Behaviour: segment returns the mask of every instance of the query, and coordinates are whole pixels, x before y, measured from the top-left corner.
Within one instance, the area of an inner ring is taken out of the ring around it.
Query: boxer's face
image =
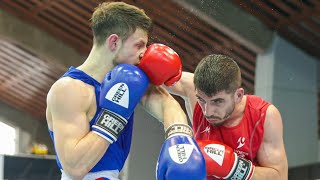
[[[199,104],[201,107],[204,115],[208,122],[212,125],[217,126],[221,125],[226,121],[229,119],[235,108],[235,102],[234,95],[233,93],[229,94],[228,94],[224,91],[218,93],[213,96],[208,96],[200,90],[196,90],[196,94]]]
[[[138,65],[143,55],[146,50],[146,46],[148,41],[148,33],[143,30],[138,28],[136,31],[123,42],[121,47],[117,54],[115,60],[114,58],[114,63],[115,65],[123,63]]]

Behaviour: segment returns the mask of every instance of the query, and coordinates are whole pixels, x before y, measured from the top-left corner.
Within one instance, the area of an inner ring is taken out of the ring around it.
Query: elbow
[[[71,177],[71,179],[75,180],[79,179],[83,179],[83,178],[90,170],[87,166],[81,165],[81,163],[73,161],[70,160],[72,159],[60,159],[61,165],[63,169],[63,171],[67,176]]]
[[[79,179],[79,180],[83,179],[83,178],[89,171],[87,169],[76,167],[77,168],[73,167],[69,167],[67,166],[63,168],[64,173],[68,174],[66,175],[72,178],[70,179],[77,180]]]
[[[73,151],[69,151],[65,153],[60,153],[58,152],[60,162],[64,173],[73,180],[78,179],[83,179],[83,178],[90,170],[87,164],[82,162],[82,159],[77,152]]]

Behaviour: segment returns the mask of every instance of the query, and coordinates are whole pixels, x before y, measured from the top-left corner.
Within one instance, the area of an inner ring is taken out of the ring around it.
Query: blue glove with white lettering
[[[101,136],[107,140],[111,143],[115,142],[122,131],[126,125],[136,106],[144,94],[149,84],[149,80],[147,76],[141,69],[136,66],[128,64],[120,64],[113,68],[105,77],[101,85],[99,102],[99,106],[102,108],[97,118],[92,126],[92,131],[97,134]]]
[[[192,136],[192,131],[191,127],[185,124],[175,124],[166,129],[166,135],[167,139],[163,145],[158,159],[157,166],[157,180],[206,180],[206,167],[205,160],[196,142]]]

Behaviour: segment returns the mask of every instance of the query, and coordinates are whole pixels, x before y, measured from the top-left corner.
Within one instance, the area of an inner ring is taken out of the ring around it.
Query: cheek
[[[232,113],[232,112],[234,108],[233,109],[233,104],[232,104],[225,109],[225,114],[229,114]]]
[[[225,107],[219,106],[217,107],[216,107],[214,112],[215,114],[216,115],[220,117],[221,116],[225,116],[223,115],[227,113],[227,108]]]
[[[117,57],[118,59],[117,61],[120,63],[125,63],[132,64],[129,62],[133,61],[131,60],[132,58],[128,52],[124,47],[119,53]]]
[[[137,50],[133,49],[128,49],[127,51],[126,49],[125,57],[126,55],[127,59],[130,59],[132,61],[136,60],[138,58],[138,54]]]
[[[133,61],[127,58],[123,59],[122,59],[120,63],[125,64],[135,64]]]

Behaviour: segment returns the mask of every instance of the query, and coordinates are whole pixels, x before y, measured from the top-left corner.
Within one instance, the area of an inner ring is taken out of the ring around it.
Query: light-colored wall
[[[317,104],[317,59],[313,58],[284,40],[280,37],[276,35],[272,47],[264,54],[260,54],[257,59],[257,64],[255,86],[255,93],[273,103],[278,108],[282,115],[284,130],[284,141],[289,163],[289,167],[295,167],[318,162],[318,127]]]
[[[72,48],[68,46],[60,40],[41,30],[39,28],[27,23],[8,13],[0,9],[0,37],[18,44],[31,51],[36,53],[39,56],[44,58],[66,66],[67,67],[72,66],[70,65],[76,66],[81,64],[85,59],[85,57],[81,55]]]
[[[172,0],[184,8],[189,10],[201,19],[212,25],[219,30],[242,44],[257,53],[264,52],[264,50],[268,48],[272,42],[273,31],[269,28],[262,22],[256,17],[245,11],[239,7],[229,0],[189,0]]]
[[[135,112],[134,126],[134,130],[131,151],[128,167],[128,180],[156,180],[156,164],[159,153],[165,137],[164,133],[163,124],[144,111],[139,105]]]

